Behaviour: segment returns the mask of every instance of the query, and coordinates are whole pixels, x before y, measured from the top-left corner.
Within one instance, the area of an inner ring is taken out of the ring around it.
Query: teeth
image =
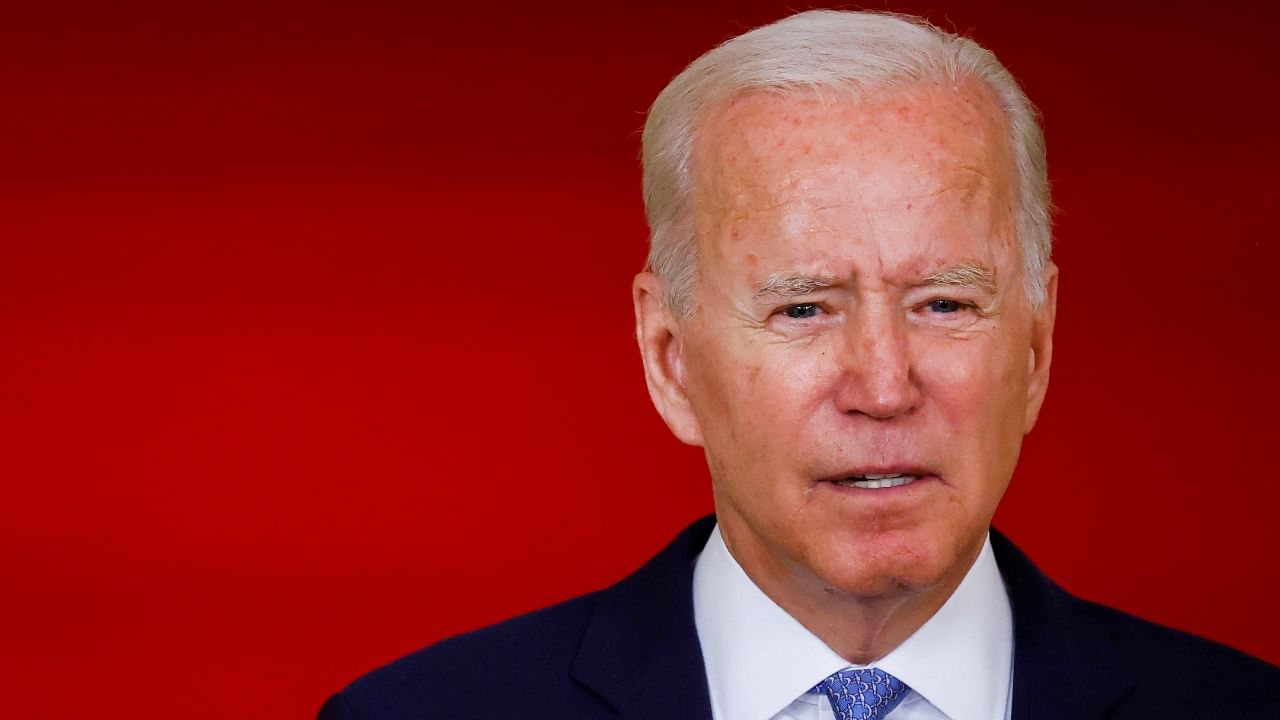
[[[847,487],[854,487],[862,489],[878,489],[896,487],[908,484],[916,480],[918,476],[901,474],[881,475],[866,474],[860,478],[849,478],[837,482]]]

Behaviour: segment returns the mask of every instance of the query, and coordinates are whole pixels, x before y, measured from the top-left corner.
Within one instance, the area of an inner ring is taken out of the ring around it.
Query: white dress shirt
[[[852,666],[767,597],[750,579],[726,548],[717,526],[696,562],[693,585],[695,623],[704,658],[714,720],[830,720],[834,717],[825,696],[807,691],[833,672]],[[1012,682],[1012,617],[1009,602],[988,539],[970,571],[939,611],[899,646],[871,665],[897,677],[911,688],[903,702],[885,717],[894,720],[996,720],[1009,717]]]

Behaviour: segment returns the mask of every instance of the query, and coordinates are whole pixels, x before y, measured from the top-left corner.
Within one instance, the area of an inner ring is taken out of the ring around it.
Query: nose
[[[919,406],[923,397],[909,343],[908,319],[888,308],[864,307],[848,316],[843,327],[836,359],[840,374],[836,397],[837,409],[846,414],[859,414],[878,419],[888,419],[908,414]]]

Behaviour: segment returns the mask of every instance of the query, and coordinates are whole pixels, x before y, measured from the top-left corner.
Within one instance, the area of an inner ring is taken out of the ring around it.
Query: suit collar
[[[1014,622],[1013,720],[1064,720],[1088,717],[1102,718],[1132,691],[1133,684],[1124,673],[1114,672],[1110,662],[1114,652],[1099,625],[1085,617],[1087,604],[1067,593],[1042,574],[1012,542],[993,529],[991,535],[993,549],[1010,597]]]
[[[692,595],[693,566],[716,522],[712,515],[695,522],[638,571],[600,594],[570,673],[575,680],[599,695],[625,718],[688,718],[692,720],[710,720],[710,705],[703,660],[694,622]]]

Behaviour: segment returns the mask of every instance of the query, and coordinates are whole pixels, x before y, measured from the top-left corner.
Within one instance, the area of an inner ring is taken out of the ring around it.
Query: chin
[[[807,565],[815,571],[828,593],[851,595],[866,598],[913,594],[960,580],[972,559],[966,543],[953,539],[949,540],[932,533],[895,531],[890,533],[858,534],[858,539],[846,538],[843,542],[826,543]]]

